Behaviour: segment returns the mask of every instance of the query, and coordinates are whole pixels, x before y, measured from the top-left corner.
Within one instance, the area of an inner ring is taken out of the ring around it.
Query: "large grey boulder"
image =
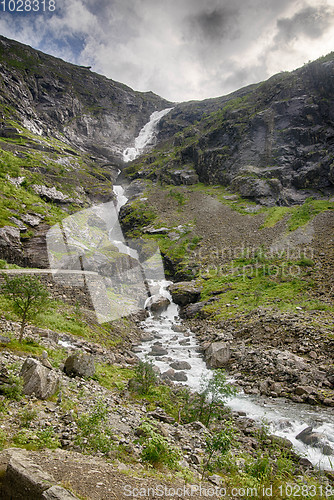
[[[78,376],[83,377],[92,377],[95,373],[95,368],[94,359],[91,355],[84,353],[76,352],[68,357],[65,362],[64,368],[64,372],[68,375],[72,377]]]
[[[35,394],[36,397],[40,399],[46,399],[53,395],[58,388],[59,382],[59,375],[52,369],[45,366],[38,360],[31,358],[27,358],[24,363],[21,369],[20,374],[24,381],[23,392],[27,395]]]
[[[313,447],[321,449],[323,454],[328,456],[334,454],[334,450],[328,443],[324,441],[324,437],[321,433],[315,432],[311,426],[309,426],[302,430],[295,438],[301,441],[305,444]]]
[[[206,350],[205,353],[206,360],[211,368],[221,368],[225,366],[229,361],[231,357],[230,347],[228,343],[223,341],[221,341],[212,343]]]
[[[156,314],[160,313],[166,310],[170,303],[170,301],[168,298],[161,295],[152,295],[148,300],[145,306],[145,308]]]
[[[191,369],[191,365],[188,362],[184,361],[176,361],[170,364],[170,366],[175,370],[187,370]]]
[[[175,283],[169,286],[169,290],[175,303],[181,306],[184,306],[198,301],[199,300],[202,288],[195,283],[197,282],[190,281],[188,282],[183,282]]]
[[[15,448],[4,450],[0,457],[0,462],[4,465],[6,464],[0,487],[0,499],[31,500],[72,500],[78,498],[70,492],[64,488],[55,484],[55,480],[51,475],[44,471],[31,460],[27,451]]]

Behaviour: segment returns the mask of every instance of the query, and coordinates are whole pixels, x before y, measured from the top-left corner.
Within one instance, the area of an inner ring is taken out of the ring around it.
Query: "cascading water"
[[[333,469],[334,430],[332,409],[318,408],[303,404],[297,404],[282,398],[263,398],[239,393],[236,397],[231,398],[227,403],[232,410],[243,411],[249,417],[259,421],[265,421],[272,433],[290,440],[297,451],[308,458],[314,465],[327,469]],[[188,385],[192,390],[199,390],[203,377],[210,377],[212,372],[207,368],[199,349],[195,336],[191,331],[183,327],[178,311],[178,307],[172,300],[167,288],[170,283],[165,280],[155,281],[149,280],[149,289],[159,289],[159,295],[166,297],[172,302],[165,311],[156,316],[152,314],[141,324],[148,338],[137,347],[136,352],[141,359],[151,359],[162,373],[171,369],[171,365],[178,361],[183,368],[175,371],[179,383]],[[152,113],[149,123],[145,125],[136,139],[134,148],[128,148],[124,151],[123,158],[126,162],[135,159],[154,138],[157,124],[162,116],[169,112],[169,108],[163,111]],[[306,445],[296,439],[297,434],[308,426],[312,426],[314,431],[322,436],[322,442],[329,452],[327,457],[321,449]],[[113,187],[116,197],[116,207],[118,211],[127,201],[122,186],[118,185]],[[115,242],[123,245],[121,251],[125,253],[134,252],[122,242]],[[163,349],[158,357],[154,349],[157,345]]]
[[[133,160],[142,153],[147,146],[153,145],[156,133],[156,129],[157,125],[163,116],[165,116],[172,108],[166,108],[166,109],[159,111],[154,112],[151,114],[149,122],[141,129],[139,134],[135,140],[135,147],[126,148],[123,153],[123,161],[128,162]]]

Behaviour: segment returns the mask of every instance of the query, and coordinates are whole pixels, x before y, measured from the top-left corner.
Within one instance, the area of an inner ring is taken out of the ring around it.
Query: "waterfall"
[[[174,108],[167,108],[160,111],[156,111],[151,114],[149,122],[145,124],[139,133],[135,140],[135,146],[133,147],[126,148],[123,153],[123,161],[128,162],[133,160],[139,156],[145,149],[148,146],[154,145],[156,136],[157,126],[161,118]]]

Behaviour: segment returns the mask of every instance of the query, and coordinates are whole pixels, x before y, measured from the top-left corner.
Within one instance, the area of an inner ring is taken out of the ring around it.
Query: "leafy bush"
[[[235,439],[235,431],[232,422],[227,421],[224,425],[224,428],[218,433],[211,435],[207,436],[206,441],[206,450],[207,454],[206,459],[203,465],[203,477],[207,470],[213,471],[217,467],[221,467],[222,463],[222,459],[227,453],[230,449],[234,439]]]
[[[108,425],[107,419],[108,415],[108,407],[101,401],[96,403],[91,413],[85,413],[77,420],[78,434],[75,442],[80,446],[83,451],[92,452],[101,452],[105,454],[109,453],[113,447],[113,434],[111,429]]]
[[[143,449],[141,453],[141,457],[143,461],[147,462],[153,466],[158,467],[162,465],[167,465],[169,468],[174,469],[178,468],[179,461],[181,457],[180,450],[170,444],[167,439],[160,435],[152,424],[148,422],[143,422],[140,427],[142,434],[140,441],[143,445]]]
[[[8,382],[1,385],[0,386],[0,392],[5,395],[8,399],[16,400],[19,401],[23,396],[23,391],[22,393],[23,385],[23,381],[21,377],[16,376],[12,374],[9,374],[8,378]]]

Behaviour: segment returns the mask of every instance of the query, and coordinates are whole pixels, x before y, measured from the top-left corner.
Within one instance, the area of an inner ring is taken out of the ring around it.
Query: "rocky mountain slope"
[[[45,234],[51,226],[71,213],[96,203],[108,202],[113,198],[112,185],[121,162],[123,148],[133,145],[134,138],[153,112],[167,107],[170,103],[152,93],[139,93],[123,85],[91,72],[88,68],[76,66],[39,52],[17,42],[0,37],[0,224],[1,228],[0,257],[14,264],[41,267],[48,267],[45,245]]]
[[[0,37],[1,89],[1,102],[3,109],[3,123],[1,136],[5,137],[16,131],[8,129],[7,118],[15,120],[32,132],[44,136],[57,138],[82,151],[109,161],[119,159],[124,148],[130,145],[153,111],[167,107],[170,103],[150,92],[146,93],[136,92],[124,85],[92,72],[89,68],[73,65],[51,56],[42,53],[20,43]]]
[[[333,109],[334,89],[334,53],[330,54],[291,73],[281,73],[260,84],[249,86],[225,97],[198,102],[183,103],[177,106],[161,121],[160,136],[163,142],[144,159],[140,159],[129,171],[134,177],[148,177],[163,180],[168,183],[196,182],[196,176],[188,174],[194,171],[201,182],[228,185],[234,190],[265,205],[288,205],[302,202],[309,196],[319,197],[333,195],[334,189],[333,167],[334,143]]]

